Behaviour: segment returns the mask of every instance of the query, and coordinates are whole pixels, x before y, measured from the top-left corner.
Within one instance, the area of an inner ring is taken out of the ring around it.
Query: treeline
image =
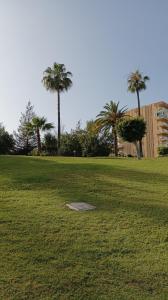
[[[135,144],[138,158],[140,157],[140,149],[138,146],[138,141],[142,139],[145,133],[146,127],[144,120],[138,117],[134,118],[126,117],[127,108],[119,108],[119,102],[117,103],[112,101],[104,106],[104,110],[100,112],[96,120],[87,121],[85,128],[81,128],[80,122],[78,122],[75,129],[71,130],[71,133],[65,132],[61,132],[59,151],[59,155],[68,156],[80,156],[78,157],[101,156],[118,155],[118,143],[118,138],[119,136],[124,140]],[[31,155],[58,155],[58,140],[55,132],[51,131],[54,127],[53,123],[48,123],[46,117],[40,117],[35,114],[34,109],[30,102],[28,102],[25,112],[21,114],[19,125],[17,131],[12,134],[14,135],[9,134],[1,124],[0,127],[0,154]]]
[[[48,123],[45,117],[39,118],[35,113],[33,105],[28,101],[25,112],[21,114],[17,131],[14,132],[13,135],[8,133],[1,124],[0,131],[0,154],[30,155],[57,155],[58,151],[58,140],[55,131],[53,131],[54,127],[52,123]],[[72,129],[70,133],[66,132],[61,132],[60,147],[60,155],[67,156],[105,156],[109,155],[112,151],[114,143],[113,140],[112,135],[104,131],[98,130],[95,121],[88,121],[84,129],[81,128],[80,122],[78,122],[75,129]]]
[[[149,76],[144,76],[137,70],[129,75],[127,82],[128,91],[132,93],[136,93],[137,97],[138,107],[138,117],[135,117],[134,122],[127,121],[123,123],[118,127],[119,124],[122,119],[125,118],[127,109],[125,108],[119,108],[119,102],[111,101],[104,106],[104,110],[100,112],[100,113],[94,123],[99,131],[99,133],[94,140],[100,142],[100,138],[101,136],[100,132],[104,134],[111,133],[114,143],[113,142],[115,156],[118,156],[119,152],[118,145],[118,138],[119,136],[124,140],[129,142],[130,141],[135,144],[137,152],[137,157],[139,158],[143,157],[142,140],[143,136],[145,135],[146,125],[144,121],[141,117],[140,104],[140,92],[146,89],[146,83],[149,79]],[[72,73],[66,70],[65,64],[54,63],[52,67],[48,67],[43,74],[42,82],[44,86],[48,91],[53,92],[57,94],[58,119],[58,129],[57,133],[58,141],[57,146],[58,144],[57,155],[61,154],[63,145],[62,140],[60,128],[60,97],[61,93],[69,90],[72,86]],[[82,153],[86,153],[87,156],[90,151],[88,151],[89,147],[86,147],[87,151],[82,151]],[[127,130],[125,130],[129,125],[129,135],[126,134]],[[92,139],[87,139],[87,138],[83,140],[87,140],[92,141]],[[83,149],[84,144],[82,143],[81,149]],[[132,126],[136,126],[135,130]],[[95,147],[91,147],[92,150]],[[123,127],[123,130],[120,128]]]
[[[140,102],[140,92],[146,89],[146,83],[149,79],[149,76],[144,76],[137,70],[129,75],[127,83],[128,91],[137,95],[138,113],[136,117],[130,118],[127,114],[127,107],[119,108],[119,102],[111,101],[105,104],[104,108],[97,116],[95,120],[88,121],[84,129],[81,128],[80,123],[69,133],[67,132],[61,132],[60,117],[60,95],[72,87],[72,73],[66,70],[64,64],[54,63],[52,67],[48,67],[44,72],[42,82],[45,88],[51,92],[55,92],[57,95],[58,114],[57,119],[58,123],[57,130],[57,134],[53,132],[54,126],[51,122],[50,124],[45,117],[40,117],[35,114],[34,109],[30,102],[28,102],[25,112],[21,114],[18,130],[11,135],[10,135],[1,124],[0,149],[0,154],[40,155],[53,155],[76,156],[106,156],[110,154],[117,156],[120,154],[119,151],[118,142],[120,138],[125,141],[134,143],[137,151],[137,157],[139,158],[143,157],[142,140],[146,132],[146,124],[141,115]]]

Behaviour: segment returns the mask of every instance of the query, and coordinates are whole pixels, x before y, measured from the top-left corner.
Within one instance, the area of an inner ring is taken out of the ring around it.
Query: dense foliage
[[[75,131],[71,131],[71,133],[66,133],[62,134],[61,139],[61,147],[60,149],[61,155],[66,156],[82,156],[82,147],[80,137]]]
[[[160,146],[162,147],[158,147],[158,153],[161,157],[162,156],[168,155],[168,147],[164,146]]]
[[[112,144],[111,139],[104,134],[106,133],[101,133],[97,130],[95,121],[89,121],[86,125],[85,129],[81,129],[79,122],[75,130],[73,130],[69,133],[62,134],[61,143],[61,154],[67,156],[107,156],[111,152]]]
[[[11,154],[13,152],[14,148],[14,140],[13,135],[12,135],[7,132],[2,124],[0,124],[0,154]]]
[[[47,155],[56,155],[57,153],[57,140],[55,136],[56,135],[54,135],[49,132],[45,134],[43,140],[42,148],[43,152]]]
[[[146,124],[143,118],[139,117],[135,117],[133,118],[126,118],[120,121],[117,126],[118,133],[121,138],[125,141],[135,144],[137,152],[137,157],[140,158],[140,149],[138,143],[139,140],[142,140],[146,132]]]

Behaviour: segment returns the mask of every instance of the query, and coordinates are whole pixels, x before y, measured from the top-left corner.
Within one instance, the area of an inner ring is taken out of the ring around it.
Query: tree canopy
[[[137,157],[140,158],[140,149],[138,146],[138,141],[142,139],[144,136],[146,132],[146,123],[143,118],[139,117],[136,117],[132,118],[125,118],[120,121],[117,126],[117,130],[120,137],[125,141],[135,144],[137,152]]]
[[[147,76],[143,76],[142,73],[141,74],[139,70],[135,70],[137,71],[131,73],[128,78],[128,91],[132,92],[130,93],[134,93],[138,91],[139,91],[139,92],[146,89],[146,82],[150,80],[151,79]]]
[[[71,81],[72,73],[68,71],[67,72],[64,64],[54,63],[52,67],[48,67],[44,72],[42,81],[46,89],[52,92],[58,92],[56,91],[62,92],[67,91],[72,85],[72,79]]]

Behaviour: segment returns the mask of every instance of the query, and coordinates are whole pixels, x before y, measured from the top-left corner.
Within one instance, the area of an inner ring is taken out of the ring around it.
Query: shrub
[[[158,146],[158,154],[162,156],[168,155],[168,147],[164,146],[160,146],[159,148]]]
[[[133,157],[133,155],[132,154],[128,154],[127,157]]]
[[[57,153],[58,148],[57,145],[57,139],[54,135],[50,133],[46,133],[44,136],[43,142],[42,146],[43,154],[45,153],[45,155],[56,155]]]
[[[140,147],[138,141],[141,141],[144,136],[146,132],[146,123],[143,118],[139,117],[134,117],[130,118],[128,117],[123,119],[118,123],[117,128],[117,130],[120,137],[125,141],[132,143],[134,143],[136,148],[137,154],[137,158],[140,159],[141,157],[140,151]]]

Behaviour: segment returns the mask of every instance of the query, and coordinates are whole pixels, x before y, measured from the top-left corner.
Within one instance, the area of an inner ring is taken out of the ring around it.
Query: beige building
[[[158,147],[161,146],[167,146],[168,148],[168,103],[166,103],[162,101],[155,103],[141,107],[141,114],[144,118],[146,122],[147,126],[147,130],[146,135],[143,139],[142,143],[143,145],[143,151],[144,157],[157,157],[158,155]],[[119,141],[119,151],[127,155],[132,154],[130,155],[136,156],[136,150],[134,144],[121,141]],[[138,114],[138,109],[133,109],[128,111],[129,116],[137,116]]]

